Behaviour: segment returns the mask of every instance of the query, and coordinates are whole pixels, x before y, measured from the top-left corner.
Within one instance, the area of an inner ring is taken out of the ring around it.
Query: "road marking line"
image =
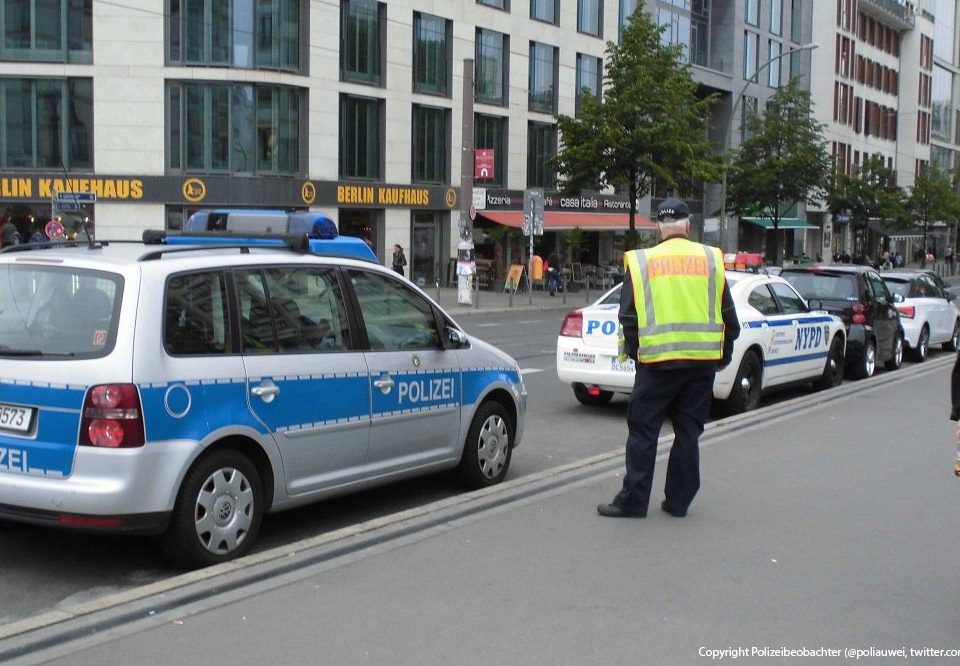
[[[520,374],[522,375],[538,373],[543,371],[543,369],[535,368],[521,368],[520,370]]]
[[[476,328],[497,327],[503,325],[499,323],[485,323],[483,324],[478,324],[477,323]]]

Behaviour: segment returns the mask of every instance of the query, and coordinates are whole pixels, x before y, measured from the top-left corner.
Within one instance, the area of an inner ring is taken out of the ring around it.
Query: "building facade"
[[[548,160],[558,149],[556,114],[576,115],[581,96],[601,92],[605,51],[637,5],[636,0],[343,0],[339,2],[227,0],[6,0],[0,13],[0,214],[28,235],[57,215],[70,232],[83,217],[93,218],[99,238],[133,239],[149,228],[178,228],[195,209],[215,207],[308,208],[331,216],[343,232],[367,238],[385,263],[395,242],[407,249],[412,276],[427,284],[446,280],[459,235],[464,63],[473,61],[473,141],[484,157],[473,166],[478,253],[494,251],[497,226],[517,227],[524,189],[546,189],[547,235],[535,250],[544,254],[561,244],[557,235],[579,228],[588,232],[585,254],[596,264],[616,261],[629,203],[615,193],[561,198]],[[920,162],[956,162],[954,92],[958,74],[953,13],[949,15],[950,47],[936,45],[954,2],[930,2],[930,11],[892,0],[647,0],[645,8],[664,28],[663,40],[683,44],[702,94],[719,93],[708,133],[718,150],[739,145],[745,114],[761,108],[777,87],[796,75],[808,82],[835,158],[853,169],[861,156],[881,151],[908,185]],[[708,183],[689,200],[695,223],[707,240],[720,240],[721,187]],[[832,247],[836,235],[826,210],[808,214],[817,229],[790,231],[792,246]],[[733,226],[736,246],[757,248],[769,233],[758,220]],[[73,204],[65,192],[93,193],[96,204]],[[656,192],[639,204],[644,217],[667,192]]]

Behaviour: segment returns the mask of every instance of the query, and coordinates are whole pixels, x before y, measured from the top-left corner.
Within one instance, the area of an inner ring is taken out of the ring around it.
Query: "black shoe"
[[[663,500],[661,504],[661,509],[665,512],[675,517],[682,517],[686,516],[686,510],[680,511],[673,508],[667,501],[668,500]]]
[[[613,503],[601,504],[597,506],[597,510],[598,514],[605,517],[620,518],[642,518],[646,517],[646,512],[640,512],[628,511]]]

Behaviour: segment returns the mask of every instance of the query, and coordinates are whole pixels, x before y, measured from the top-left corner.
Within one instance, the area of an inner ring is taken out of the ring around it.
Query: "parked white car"
[[[881,276],[894,298],[895,305],[899,311],[907,351],[913,361],[922,362],[927,358],[931,344],[940,344],[945,351],[956,351],[960,345],[960,312],[955,303],[956,295],[942,289],[926,271],[907,272],[902,270],[894,272],[882,272]]]
[[[727,271],[726,276],[741,324],[741,334],[735,343],[732,362],[715,376],[714,399],[723,401],[726,412],[737,413],[757,408],[763,391],[792,384],[813,382],[820,388],[839,386],[843,376],[846,335],[843,321],[836,316],[813,310],[785,279],[764,273]],[[560,380],[571,385],[576,398],[585,405],[604,405],[617,393],[629,394],[633,388],[634,361],[617,361],[617,338],[620,285],[616,285],[592,305],[569,313],[563,322],[557,345],[557,370]]]

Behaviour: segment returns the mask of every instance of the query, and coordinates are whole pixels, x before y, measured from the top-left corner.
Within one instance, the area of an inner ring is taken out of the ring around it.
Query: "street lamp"
[[[738,93],[726,127],[724,138],[724,162],[731,148],[732,136],[732,128],[739,107],[748,86],[756,81],[760,73],[772,63],[792,54],[804,51],[809,51],[818,48],[819,44],[815,43],[808,43],[781,53],[761,63],[743,85]],[[721,244],[724,251],[731,252],[736,251],[736,236],[730,233],[729,223],[726,210],[728,169],[725,163],[722,178],[721,203]]]

